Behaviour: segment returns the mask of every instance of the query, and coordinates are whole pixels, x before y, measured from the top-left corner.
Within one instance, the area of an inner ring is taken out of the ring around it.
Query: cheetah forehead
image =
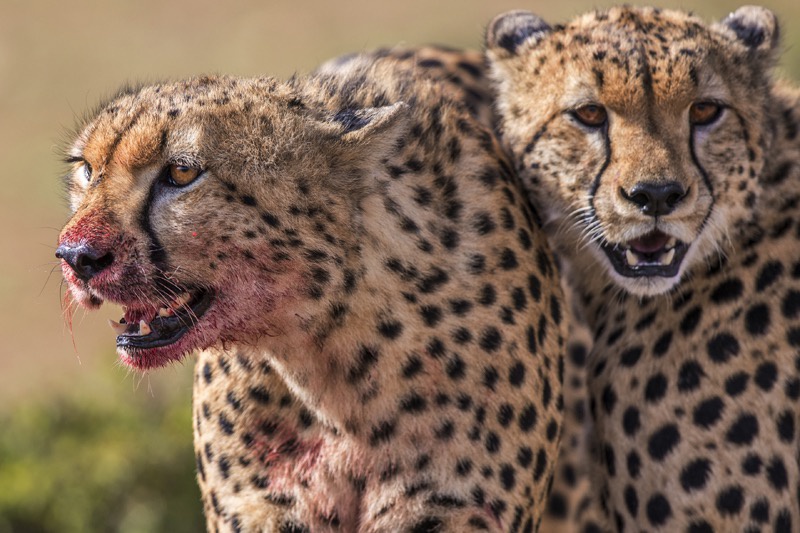
[[[492,31],[512,34],[517,39],[511,47],[508,35],[487,34],[489,54],[493,61],[493,76],[503,85],[509,82],[522,87],[556,83],[563,87],[553,98],[567,106],[577,104],[582,100],[602,100],[608,107],[631,111],[642,109],[643,99],[652,99],[662,110],[672,105],[682,110],[695,97],[725,100],[731,98],[729,87],[757,85],[773,64],[772,51],[777,33],[771,13],[757,8],[743,8],[717,24],[708,24],[693,15],[678,11],[624,6],[584,14],[567,24],[541,30],[543,22],[532,14],[521,16],[519,12],[499,16],[492,24]]]
[[[177,162],[203,164],[203,144],[209,142],[209,137],[202,133],[211,127],[225,130],[232,122],[241,121],[246,115],[251,126],[262,132],[266,131],[298,129],[296,111],[303,108],[298,92],[285,83],[269,78],[241,79],[225,77],[205,76],[177,82],[151,85],[125,89],[102,105],[81,125],[68,152],[68,158],[88,160],[99,169],[113,165],[129,169],[141,168],[160,158]]]

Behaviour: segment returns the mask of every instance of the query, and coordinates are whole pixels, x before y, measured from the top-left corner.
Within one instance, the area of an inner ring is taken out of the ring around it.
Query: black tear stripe
[[[691,157],[693,162],[700,172],[704,182],[709,191],[711,198],[711,203],[698,231],[698,235],[704,230],[712,212],[716,202],[716,198],[714,193],[714,189],[709,176],[707,172],[698,159],[695,148],[695,126],[691,126],[690,131],[689,145]]]
[[[612,155],[608,121],[607,120],[602,129],[603,136],[605,143],[605,159],[592,184],[589,195],[589,203],[591,210],[589,222],[598,220],[596,214],[594,203],[596,193],[599,188],[602,176],[610,163]]]
[[[159,184],[159,180],[157,177],[152,183],[149,189],[147,198],[143,206],[139,216],[139,224],[149,239],[148,247],[149,251],[149,257],[156,270],[155,283],[158,289],[169,294],[178,294],[183,290],[169,280],[162,274],[169,271],[169,263],[166,251],[157,236],[152,226],[150,218],[151,210]]]

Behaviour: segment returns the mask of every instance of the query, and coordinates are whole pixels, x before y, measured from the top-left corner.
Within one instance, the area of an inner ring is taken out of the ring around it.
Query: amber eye
[[[721,105],[711,102],[696,102],[690,107],[689,114],[689,120],[691,125],[701,126],[708,125],[716,121],[720,116],[723,109]]]
[[[583,124],[590,127],[597,128],[603,126],[607,120],[607,114],[606,110],[603,106],[595,104],[588,104],[574,110],[572,113],[575,118]]]
[[[201,173],[200,169],[183,165],[173,164],[168,166],[168,181],[170,185],[180,187],[188,185],[196,179]]]

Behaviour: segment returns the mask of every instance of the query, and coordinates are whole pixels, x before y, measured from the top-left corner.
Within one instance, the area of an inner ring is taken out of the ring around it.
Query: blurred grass
[[[107,400],[81,393],[60,397],[47,398],[0,415],[0,524],[0,531],[32,533],[80,533],[93,531],[129,533],[164,532],[195,532],[203,529],[198,489],[194,481],[194,456],[191,443],[190,404],[184,401],[146,402],[141,397],[133,401]]]
[[[59,152],[75,120],[126,81],[147,81],[216,72],[247,76],[269,74],[282,77],[309,70],[321,61],[339,54],[385,45],[435,43],[480,48],[484,26],[497,13],[516,8],[530,9],[552,22],[564,21],[581,12],[614,2],[582,0],[559,3],[515,0],[367,1],[327,2],[320,0],[233,0],[229,1],[95,0],[0,0],[0,195],[0,415],[0,532],[99,531],[143,532],[203,530],[199,521],[199,495],[194,482],[190,413],[191,363],[150,374],[141,385],[114,361],[113,336],[105,319],[119,316],[118,308],[87,315],[77,313],[72,335],[60,311],[60,278],[53,255],[58,230],[68,217],[58,177],[63,170]],[[800,1],[777,0],[764,3],[782,17],[785,50],[780,69],[788,77],[800,78]],[[701,2],[658,2],[661,6],[691,9],[708,19],[721,18],[740,4],[725,0]]]

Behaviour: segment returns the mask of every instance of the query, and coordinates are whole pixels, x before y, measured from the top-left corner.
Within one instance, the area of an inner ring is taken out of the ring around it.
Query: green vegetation
[[[0,532],[28,533],[143,532],[195,532],[204,530],[199,491],[195,481],[195,469],[191,438],[191,408],[187,402],[164,401],[156,402],[140,393],[124,402],[96,396],[78,395],[20,408],[11,414],[0,414]]]

